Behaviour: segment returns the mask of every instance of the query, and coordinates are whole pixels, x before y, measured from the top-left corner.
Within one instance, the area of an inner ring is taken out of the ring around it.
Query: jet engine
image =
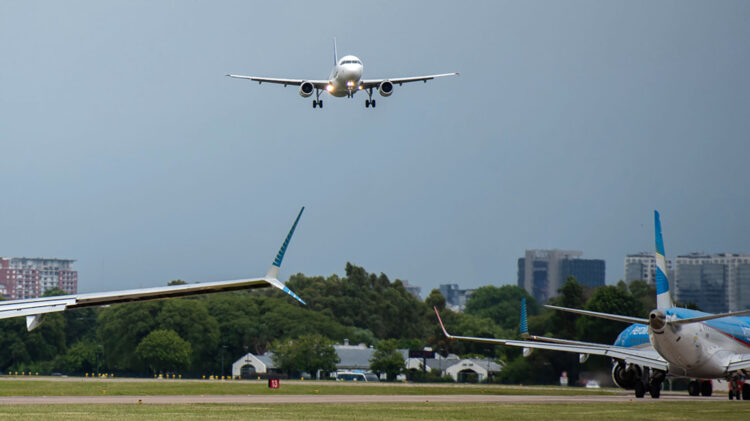
[[[381,96],[386,97],[390,96],[393,92],[394,87],[393,83],[387,80],[381,82],[378,88],[378,90]]]
[[[641,375],[640,367],[636,365],[629,365],[622,361],[618,361],[612,368],[612,379],[617,386],[624,389],[633,389],[636,383],[639,379]]]
[[[299,92],[300,96],[304,97],[308,97],[312,95],[314,91],[314,85],[310,82],[304,81],[300,86]]]

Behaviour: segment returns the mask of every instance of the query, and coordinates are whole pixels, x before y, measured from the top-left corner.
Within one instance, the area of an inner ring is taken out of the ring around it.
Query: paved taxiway
[[[570,396],[542,395],[175,395],[135,396],[0,396],[0,405],[94,404],[139,404],[176,404],[205,403],[224,404],[288,404],[311,403],[332,404],[381,403],[419,403],[430,402],[459,403],[509,403],[519,404],[572,403],[637,402],[672,401],[690,401],[727,400],[726,396],[701,397],[697,398],[689,396],[685,393],[663,394],[659,401],[648,398],[637,399],[629,395],[592,395]]]

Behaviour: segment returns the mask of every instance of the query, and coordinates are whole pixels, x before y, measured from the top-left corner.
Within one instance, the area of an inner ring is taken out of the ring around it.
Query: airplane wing
[[[324,89],[328,86],[329,82],[328,80],[312,80],[294,79],[272,78],[250,76],[227,74],[226,76],[231,78],[244,79],[258,82],[259,84],[266,83],[281,84],[285,86],[285,87],[289,85],[298,86],[305,82],[309,82],[313,84],[315,88]]]
[[[750,373],[750,354],[743,354],[738,356],[735,360],[730,362],[727,367],[727,373],[731,373],[742,370]]]
[[[668,371],[668,363],[655,350],[629,348],[610,345],[589,343],[576,341],[558,340],[555,342],[540,342],[525,340],[518,340],[472,337],[450,335],[445,328],[437,310],[435,311],[444,334],[450,339],[493,344],[511,346],[534,349],[539,349],[568,352],[592,355],[600,355],[623,360],[628,363],[632,363],[664,371]]]
[[[363,89],[375,88],[379,86],[383,81],[389,81],[394,84],[402,85],[404,83],[415,82],[422,81],[426,83],[429,79],[430,80],[441,77],[452,76],[456,76],[460,73],[456,72],[452,73],[440,74],[433,75],[410,77],[400,78],[380,79],[362,80],[360,84],[363,86]]]
[[[305,302],[276,278],[286,250],[304,209],[304,206],[300,211],[273,263],[265,277],[224,281],[189,284],[96,293],[66,295],[7,301],[0,301],[0,319],[15,317],[26,316],[27,327],[29,331],[38,326],[44,314],[72,309],[131,302],[173,298],[229,291],[273,287],[280,289],[305,305]]]

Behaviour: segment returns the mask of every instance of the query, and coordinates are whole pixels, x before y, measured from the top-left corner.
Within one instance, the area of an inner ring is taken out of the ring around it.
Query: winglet
[[[288,246],[305,208],[302,207],[295,220],[289,232],[275,258],[265,277],[273,286],[280,289],[294,298],[303,304],[307,304],[286,286],[281,283],[278,279],[279,270]]]
[[[438,319],[440,325],[445,336],[449,338],[453,338],[452,337],[447,331],[440,317],[437,307],[433,307],[434,310]]]
[[[527,320],[527,315],[526,298],[524,297],[521,302],[521,312],[520,329],[520,333],[521,337],[526,338],[529,336]]]
[[[657,308],[664,309],[674,307],[669,290],[669,284],[667,274],[667,269],[662,231],[659,212],[655,209],[654,214],[655,242],[655,262],[656,264],[655,277],[657,293]]]
[[[277,254],[273,262],[266,275],[266,278],[270,278],[277,279],[278,277],[279,269],[283,260],[285,253],[296,228],[303,212],[305,207],[302,207],[293,224],[289,232]]]

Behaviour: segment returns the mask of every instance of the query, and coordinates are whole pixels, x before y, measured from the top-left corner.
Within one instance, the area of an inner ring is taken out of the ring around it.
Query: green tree
[[[185,340],[190,343],[192,352],[192,360],[190,366],[197,371],[203,371],[217,368],[220,355],[218,351],[219,330],[218,323],[209,313],[206,307],[206,300],[184,298],[168,300],[164,302],[156,319],[156,325],[160,329],[172,330]]]
[[[97,321],[97,340],[102,344],[105,362],[105,366],[111,371],[122,371],[143,372],[145,368],[141,359],[135,354],[137,346],[148,334],[157,329],[156,319],[163,303],[158,301],[113,305],[100,311]]]
[[[441,311],[445,308],[446,304],[446,300],[442,293],[441,293],[439,289],[433,289],[425,300],[425,304],[427,305],[429,309],[436,308]]]
[[[613,286],[605,286],[595,290],[585,307],[588,310],[599,312],[638,317],[643,312],[641,302],[637,300],[630,294],[620,288]],[[576,323],[580,339],[593,342],[604,343],[613,343],[617,336],[625,326],[621,323],[605,319],[583,316],[578,318]]]
[[[526,298],[528,314],[533,315],[538,314],[538,306],[535,299],[527,293],[524,289],[511,285],[506,285],[501,287],[489,286],[484,286],[476,289],[466,303],[465,313],[474,316],[489,318],[503,328],[511,330],[519,328],[520,319],[521,299]]]
[[[379,375],[385,373],[390,381],[395,380],[397,375],[401,373],[405,370],[405,364],[404,355],[397,350],[397,341],[392,339],[380,341],[377,345],[374,353],[370,361],[370,369]]]
[[[136,349],[136,355],[148,365],[152,372],[173,371],[179,371],[187,369],[191,360],[191,345],[172,330],[160,330],[155,330],[148,334],[139,344]]]
[[[336,370],[336,365],[340,360],[333,346],[333,342],[321,335],[315,334],[310,335],[304,335],[295,340],[285,341],[277,341],[273,347],[273,359],[275,364],[282,370],[290,374],[302,372],[306,372],[317,377],[319,371],[331,372]]]

